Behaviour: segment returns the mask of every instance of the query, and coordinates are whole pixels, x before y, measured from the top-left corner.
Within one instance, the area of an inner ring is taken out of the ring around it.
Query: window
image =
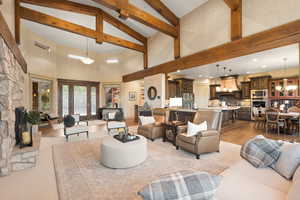
[[[68,115],[69,113],[69,86],[67,85],[63,85],[62,90],[62,113],[63,117],[64,115]]]
[[[80,114],[82,120],[87,120],[92,118],[96,118],[97,110],[99,103],[99,82],[80,81],[60,79],[58,80],[59,100],[58,104],[59,106],[59,113],[61,117],[68,114]]]
[[[74,114],[80,114],[82,116],[86,116],[87,114],[87,87],[83,86],[74,86]]]

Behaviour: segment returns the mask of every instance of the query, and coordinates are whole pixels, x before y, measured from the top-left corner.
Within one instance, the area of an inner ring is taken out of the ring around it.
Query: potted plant
[[[33,135],[38,133],[38,126],[40,122],[41,118],[40,120],[40,113],[36,111],[30,111],[26,113],[26,120],[30,125],[30,129]]]

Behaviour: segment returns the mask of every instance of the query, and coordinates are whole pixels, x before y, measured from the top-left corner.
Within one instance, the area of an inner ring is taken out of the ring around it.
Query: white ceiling
[[[267,72],[280,69],[291,68],[299,66],[299,49],[298,44],[291,45],[266,51],[250,55],[228,60],[216,63],[206,65],[185,70],[179,72],[171,73],[193,79],[202,78],[213,78],[222,76],[226,75],[230,75],[227,69],[232,69],[231,75],[235,74],[242,75],[252,74],[256,73]],[[223,67],[227,68],[226,72],[224,72]],[[219,69],[215,66],[218,64],[220,65]],[[284,58],[288,58],[286,62],[284,62]]]
[[[22,20],[22,25],[41,36],[49,40],[59,44],[75,48],[84,49],[86,48],[86,38],[78,35],[47,26],[39,24],[25,20]],[[49,15],[53,16],[90,28],[95,29],[95,18],[90,16],[64,11],[21,3],[23,7],[24,6]],[[209,0],[189,0],[182,3],[182,0],[161,0],[179,17],[181,17],[208,1]],[[94,39],[89,39],[90,50],[100,53],[119,52],[126,49],[115,45],[104,43],[101,45],[96,43]],[[131,19],[124,20],[118,19],[140,33],[147,37],[154,35],[157,31],[142,24],[136,21]],[[104,23],[104,32],[130,41],[139,43],[138,41],[124,33],[107,23]],[[168,22],[146,3],[142,0],[130,0],[130,4],[131,3],[136,6],[166,22]],[[116,18],[118,18],[118,13],[114,11],[104,7],[90,0],[70,0],[72,1],[93,6],[98,7],[104,10]]]

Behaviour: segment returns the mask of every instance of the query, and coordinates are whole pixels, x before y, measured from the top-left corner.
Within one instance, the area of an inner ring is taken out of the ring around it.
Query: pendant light
[[[94,61],[94,60],[90,58],[89,59],[88,52],[88,38],[86,38],[87,43],[86,44],[86,57],[82,58],[81,61],[83,63],[89,65],[95,62]]]
[[[283,87],[280,85],[276,86],[275,88],[276,90],[281,92],[288,91],[296,90],[299,87],[296,85],[288,85],[288,80],[289,79],[285,78],[283,80]],[[285,65],[284,68],[284,73],[286,77],[287,75],[287,58],[284,58],[283,60],[285,64],[283,65]]]

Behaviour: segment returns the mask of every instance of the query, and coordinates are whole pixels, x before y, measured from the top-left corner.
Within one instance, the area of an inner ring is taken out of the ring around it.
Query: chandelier
[[[288,91],[292,91],[297,90],[298,86],[296,85],[288,85],[288,79],[286,78],[284,79],[283,80],[283,86],[281,85],[276,86],[275,88],[276,90],[281,92]],[[283,60],[285,64],[285,73],[287,76],[287,58],[284,58]]]

